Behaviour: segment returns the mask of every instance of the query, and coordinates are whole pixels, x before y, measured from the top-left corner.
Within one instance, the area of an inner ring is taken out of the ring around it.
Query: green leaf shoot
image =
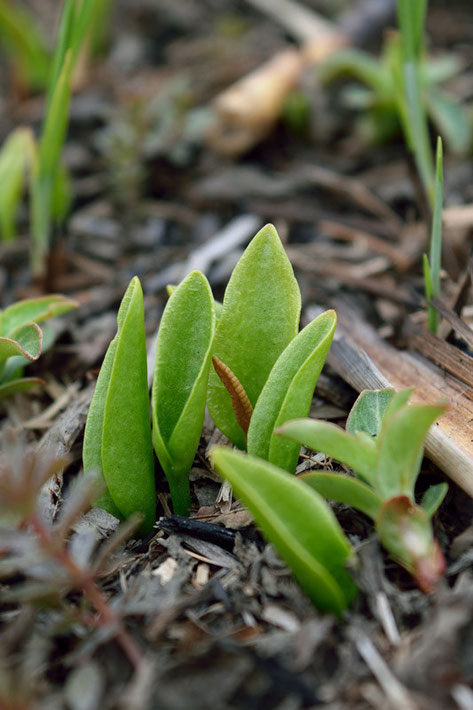
[[[201,272],[194,271],[174,290],[165,308],[158,333],[156,357],[152,395],[153,443],[159,460],[168,479],[175,513],[188,514],[190,500],[188,475],[200,440],[204,417],[212,345],[215,329],[215,313],[213,297],[207,280]]]
[[[431,486],[425,491],[420,504],[430,518],[435,514],[443,501],[448,491],[448,485],[445,481],[444,482]]]
[[[34,88],[43,88],[47,82],[50,64],[50,60],[46,43],[38,29],[38,25],[26,8],[9,0],[0,0],[0,33],[3,48],[7,51],[11,60],[20,73],[22,81]]]
[[[378,451],[377,464],[378,478],[377,489],[384,498],[406,495],[413,500],[415,484],[422,460],[424,439],[430,427],[445,410],[445,405],[406,405],[390,417],[385,419],[378,440]]]
[[[437,141],[436,164],[435,189],[433,217],[431,229],[430,248],[430,255],[428,261],[424,254],[424,259],[423,263],[426,299],[428,304],[428,323],[429,329],[432,333],[436,334],[438,326],[438,316],[437,312],[430,304],[433,297],[440,298],[440,279],[441,263],[442,241],[442,218],[443,196],[443,156],[442,141],[439,136]]]
[[[85,472],[95,471],[103,475],[108,491],[100,500],[100,505],[118,517],[128,517],[136,512],[143,515],[142,532],[149,532],[155,520],[155,490],[148,394],[143,302],[143,295],[138,277],[133,277],[122,301],[117,318],[118,331],[108,350],[98,378],[96,390],[90,406],[84,437],[83,459]]]
[[[266,225],[257,234],[250,243],[234,269],[225,292],[222,313],[217,326],[214,341],[213,352],[236,376],[246,392],[253,408],[277,359],[297,333],[301,306],[300,292],[289,261],[273,225]],[[245,436],[234,415],[229,394],[216,373],[211,369],[209,380],[208,405],[209,411],[217,427],[239,448],[246,448]]]
[[[321,609],[341,615],[356,595],[356,588],[346,568],[353,557],[351,546],[330,509],[319,495],[295,477],[265,461],[225,447],[213,447],[211,458],[214,467],[232,486],[235,492],[247,507],[266,536],[292,571],[309,598]]]
[[[18,128],[9,135],[2,146],[0,154],[0,238],[6,241],[11,241],[16,236],[16,220],[19,204],[22,198],[28,175],[31,179],[32,168],[35,162],[36,147],[33,135],[29,128]]]
[[[447,489],[446,484],[435,486],[426,492],[420,506],[415,503],[414,490],[422,459],[424,440],[430,427],[445,410],[445,405],[419,405],[409,404],[411,388],[394,393],[392,389],[361,393],[347,422],[348,432],[332,424],[308,419],[289,421],[276,432],[292,439],[316,451],[320,451],[349,466],[365,482],[340,474],[314,473],[304,475],[301,479],[327,497],[356,507],[374,520],[380,539],[386,548],[415,578],[421,589],[431,592],[444,569],[443,555],[433,536],[430,519],[442,501]]]
[[[257,401],[252,415],[248,432],[248,453],[267,460],[292,473],[296,468],[300,446],[295,443],[291,443],[273,434],[275,429],[291,419],[308,415],[315,387],[329,350],[336,327],[336,315],[334,311],[327,311],[316,318],[294,338],[280,355],[273,367]]]

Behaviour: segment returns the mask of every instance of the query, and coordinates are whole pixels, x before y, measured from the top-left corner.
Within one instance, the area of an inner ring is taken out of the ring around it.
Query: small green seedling
[[[212,344],[215,330],[215,309],[212,293],[207,280],[201,272],[194,271],[173,291],[164,311],[158,333],[156,359],[152,395],[153,441],[157,456],[168,479],[175,513],[186,515],[190,507],[189,474],[200,439],[204,418]]]
[[[353,469],[356,477],[330,473],[307,473],[300,479],[326,497],[355,507],[373,519],[381,542],[397,562],[413,575],[420,589],[426,592],[432,592],[445,567],[445,561],[440,547],[433,536],[431,519],[446,494],[447,487],[445,483],[430,487],[419,506],[415,503],[414,490],[422,459],[424,439],[430,427],[445,410],[445,405],[413,405],[408,403],[412,390],[408,389],[396,393],[390,389],[363,392],[356,402],[347,421],[346,431],[331,423],[307,419],[288,422],[278,430],[280,434],[334,458]]]
[[[235,492],[251,512],[260,528],[290,568],[308,596],[320,609],[341,615],[356,595],[356,587],[347,569],[348,565],[354,563],[354,556],[351,546],[330,509],[321,496],[294,476],[261,459],[224,447],[213,447],[211,454],[211,460],[214,467],[232,486]]]
[[[106,490],[96,504],[120,519],[128,517],[137,512],[143,516],[142,533],[148,533],[155,521],[155,494],[154,469],[150,423],[143,299],[142,289],[138,278],[134,276],[125,294],[117,316],[117,334],[110,344],[100,371],[87,419],[84,437],[83,460],[85,474],[94,471],[102,474],[106,485]]]
[[[52,343],[52,335],[50,331],[41,329],[38,324],[50,318],[67,312],[77,307],[77,303],[61,295],[51,295],[33,299],[29,299],[17,302],[0,312],[0,399],[19,392],[23,392],[43,383],[42,379],[35,377],[23,377],[23,368],[30,362],[36,361],[44,350]]]
[[[423,259],[424,282],[426,298],[428,305],[428,322],[429,330],[435,335],[438,327],[438,316],[437,312],[430,304],[433,297],[440,298],[440,278],[442,247],[442,216],[443,194],[443,164],[442,141],[439,136],[437,143],[435,192],[434,207],[431,231],[430,250],[430,260],[425,253]]]
[[[426,57],[424,47],[424,22],[427,4],[424,0],[398,0],[398,21],[400,33],[388,34],[380,60],[369,54],[356,49],[341,50],[325,62],[321,70],[322,79],[327,82],[342,76],[350,76],[364,84],[366,88],[350,85],[346,87],[344,94],[350,106],[360,112],[359,125],[361,136],[380,142],[390,139],[402,129],[407,146],[413,152],[418,170],[431,204],[433,204],[434,176],[433,158],[427,121],[427,116],[439,133],[444,136],[448,146],[455,153],[464,154],[468,152],[472,139],[472,125],[468,110],[438,86],[459,72],[459,64],[452,55],[433,60]]]
[[[336,324],[335,311],[326,311],[298,333],[301,299],[298,285],[290,263],[274,227],[267,224],[254,238],[235,267],[226,289],[221,314],[217,325],[213,347],[214,370],[209,375],[208,409],[217,426],[236,446],[294,473],[300,447],[275,437],[274,429],[295,416],[306,416],[309,411],[316,383],[330,347]]]
[[[79,53],[91,24],[96,9],[96,0],[65,0],[62,11],[51,67],[47,97],[47,106],[38,147],[38,159],[34,170],[31,207],[31,215],[33,239],[32,266],[37,273],[42,271],[46,254],[49,248],[53,221],[61,222],[69,209],[70,200],[68,176],[61,164],[61,154],[67,131],[73,74]]]

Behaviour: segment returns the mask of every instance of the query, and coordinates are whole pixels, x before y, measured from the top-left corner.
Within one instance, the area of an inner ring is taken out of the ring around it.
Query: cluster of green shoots
[[[41,354],[45,350],[52,344],[53,332],[46,327],[42,329],[38,324],[50,318],[67,312],[77,307],[77,303],[61,295],[50,295],[33,299],[27,299],[13,304],[0,312],[0,400],[15,393],[24,392],[43,383],[43,379],[36,377],[23,377],[23,371],[26,365],[37,360]]]
[[[3,37],[5,45],[20,66],[25,78],[29,79],[33,86],[44,86],[44,79],[47,74],[46,107],[40,137],[36,140],[30,128],[20,127],[13,131],[3,144],[0,153],[0,238],[7,240],[15,238],[17,211],[27,184],[30,195],[30,218],[32,238],[32,267],[37,274],[42,271],[50,243],[53,226],[60,223],[68,212],[71,200],[68,176],[61,162],[61,153],[67,130],[72,83],[77,59],[87,37],[99,16],[97,9],[109,0],[64,0],[53,56],[49,57],[30,17],[11,3],[0,2],[0,33]]]
[[[142,290],[136,277],[131,281],[118,313],[118,331],[105,356],[87,420],[83,451],[84,471],[101,473],[106,491],[96,503],[121,519],[138,512],[143,516],[141,531],[147,534],[155,521],[153,446],[168,480],[175,512],[187,515],[190,505],[189,474],[201,436],[206,405],[217,427],[243,452],[216,446],[210,454],[214,468],[229,482],[310,597],[321,608],[342,613],[357,591],[346,565],[355,561],[354,551],[322,495],[349,503],[371,516],[384,546],[415,578],[422,589],[431,590],[443,570],[443,557],[432,533],[430,518],[446,490],[433,488],[419,507],[414,501],[414,488],[422,457],[424,439],[429,427],[443,411],[443,406],[408,405],[410,391],[366,394],[359,399],[349,420],[348,433],[328,423],[307,420],[314,391],[337,325],[335,311],[328,310],[298,332],[301,304],[300,291],[275,228],[268,224],[254,237],[234,269],[221,304],[217,309],[206,277],[195,270],[172,292],[163,314],[158,335],[151,404],[152,430],[150,422]],[[312,474],[302,477],[294,476],[302,443],[350,466],[358,477],[334,474]],[[366,417],[366,409],[376,415],[376,425]]]
[[[338,52],[325,62],[321,69],[321,79],[328,82],[343,76],[353,77],[366,86],[360,87],[351,85],[346,87],[345,94],[350,105],[360,111],[359,123],[361,136],[366,136],[379,141],[387,140],[400,131],[404,134],[406,145],[413,152],[418,170],[431,204],[434,196],[434,164],[429,135],[428,120],[434,125],[437,132],[444,137],[449,149],[456,153],[465,154],[471,146],[472,134],[472,122],[468,109],[440,88],[439,84],[458,74],[459,66],[456,58],[450,55],[437,59],[428,59],[425,49],[424,27],[427,5],[427,0],[397,0],[399,32],[391,32],[387,37],[380,60],[365,52],[355,49],[345,49]]]
[[[370,134],[385,139],[401,127],[407,148],[412,152],[432,216],[431,223],[430,256],[424,255],[423,265],[425,290],[428,307],[428,328],[435,335],[438,325],[438,316],[431,304],[432,297],[440,298],[440,282],[442,234],[443,174],[442,139],[438,137],[435,166],[429,132],[429,118],[454,152],[465,154],[472,144],[472,121],[468,111],[458,102],[437,88],[437,84],[455,75],[458,70],[457,62],[451,57],[429,61],[426,56],[424,27],[428,0],[397,0],[399,32],[388,35],[380,62],[367,53],[353,49],[341,50],[326,62],[322,69],[322,78],[329,81],[343,75],[349,75],[361,81],[367,88],[356,92],[354,96],[357,107],[363,110],[362,116],[363,126],[369,125]]]

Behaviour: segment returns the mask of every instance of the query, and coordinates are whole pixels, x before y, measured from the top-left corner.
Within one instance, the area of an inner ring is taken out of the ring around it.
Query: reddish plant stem
[[[116,626],[115,637],[117,641],[133,666],[136,670],[142,665],[143,656],[139,647],[134,640],[123,627],[120,617],[112,609],[94,581],[93,577],[79,567],[65,546],[54,539],[50,531],[37,514],[34,513],[28,517],[27,522],[34,530],[43,548],[68,572],[73,585],[81,590],[95,608],[102,623]]]

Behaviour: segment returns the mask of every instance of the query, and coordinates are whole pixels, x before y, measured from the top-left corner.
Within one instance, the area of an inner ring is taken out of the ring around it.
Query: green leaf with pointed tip
[[[276,434],[289,438],[315,451],[321,452],[341,462],[351,468],[373,486],[376,475],[376,450],[366,442],[348,433],[338,426],[334,424],[317,420],[307,419],[300,419],[287,422],[277,430]]]
[[[396,392],[391,388],[386,388],[377,390],[366,390],[360,393],[351,410],[346,423],[346,431],[351,434],[356,435],[357,432],[363,432],[373,437],[377,437],[380,431],[383,419],[389,404]]]
[[[430,427],[445,410],[445,406],[421,405],[412,405],[406,404],[390,416],[389,408],[387,413],[378,439],[377,466],[378,475],[376,489],[385,499],[402,495],[406,495],[413,501],[414,487],[422,459],[424,439]]]
[[[297,333],[301,307],[300,292],[290,263],[275,229],[272,225],[266,225],[255,236],[236,265],[226,289],[221,316],[216,329],[213,352],[237,377],[254,407],[273,366],[281,353]],[[229,394],[215,372],[211,370],[209,380],[208,406],[211,416],[218,428],[240,448],[245,448],[245,436],[234,415]]]
[[[8,307],[0,313],[0,333],[4,335],[9,335],[13,329],[32,321],[37,323],[45,320],[65,313],[77,307],[78,303],[62,295],[55,294],[38,298],[22,300]]]
[[[34,361],[38,359],[41,353],[42,345],[42,333],[39,327],[36,323],[28,323],[14,329],[10,334],[10,337],[0,337],[0,363],[13,356],[21,356],[30,361]]]
[[[308,596],[321,609],[334,612],[340,615],[356,595],[356,588],[346,568],[352,554],[350,543],[344,535],[333,513],[320,496],[296,478],[267,462],[224,447],[214,447],[211,453],[211,459],[214,467],[233,487],[238,496],[248,508],[266,536],[290,568]]]
[[[430,518],[435,514],[443,501],[448,491],[448,485],[445,481],[444,482],[431,486],[425,491],[420,504]]]
[[[316,318],[293,339],[276,361],[258,399],[252,415],[248,432],[248,453],[266,460],[294,474],[301,445],[274,435],[274,430],[290,419],[307,416],[309,412],[315,387],[329,350],[336,326],[336,315],[334,311],[327,311]]]
[[[215,317],[213,296],[206,277],[198,271],[193,271],[173,292],[167,304],[162,317],[158,335],[152,395],[153,441],[156,453],[168,479],[175,513],[187,514],[190,505],[189,474],[201,436],[204,417],[212,345],[215,329]]]
[[[311,472],[300,476],[299,479],[316,490],[319,494],[328,499],[349,505],[355,508],[375,520],[383,502],[380,496],[376,493],[366,484],[352,477],[342,474]]]
[[[144,516],[141,532],[149,532],[155,520],[155,493],[146,361],[146,347],[144,325],[143,296],[139,279],[135,276],[130,283],[121,304],[117,318],[118,331],[107,352],[99,377],[89,412],[84,439],[84,469],[86,473],[96,470],[103,473],[108,491],[100,500],[100,504],[116,516],[117,509],[123,518],[137,512]]]
[[[23,378],[11,381],[0,385],[0,400],[18,393],[25,392],[45,383],[41,378],[32,377],[30,378]]]

